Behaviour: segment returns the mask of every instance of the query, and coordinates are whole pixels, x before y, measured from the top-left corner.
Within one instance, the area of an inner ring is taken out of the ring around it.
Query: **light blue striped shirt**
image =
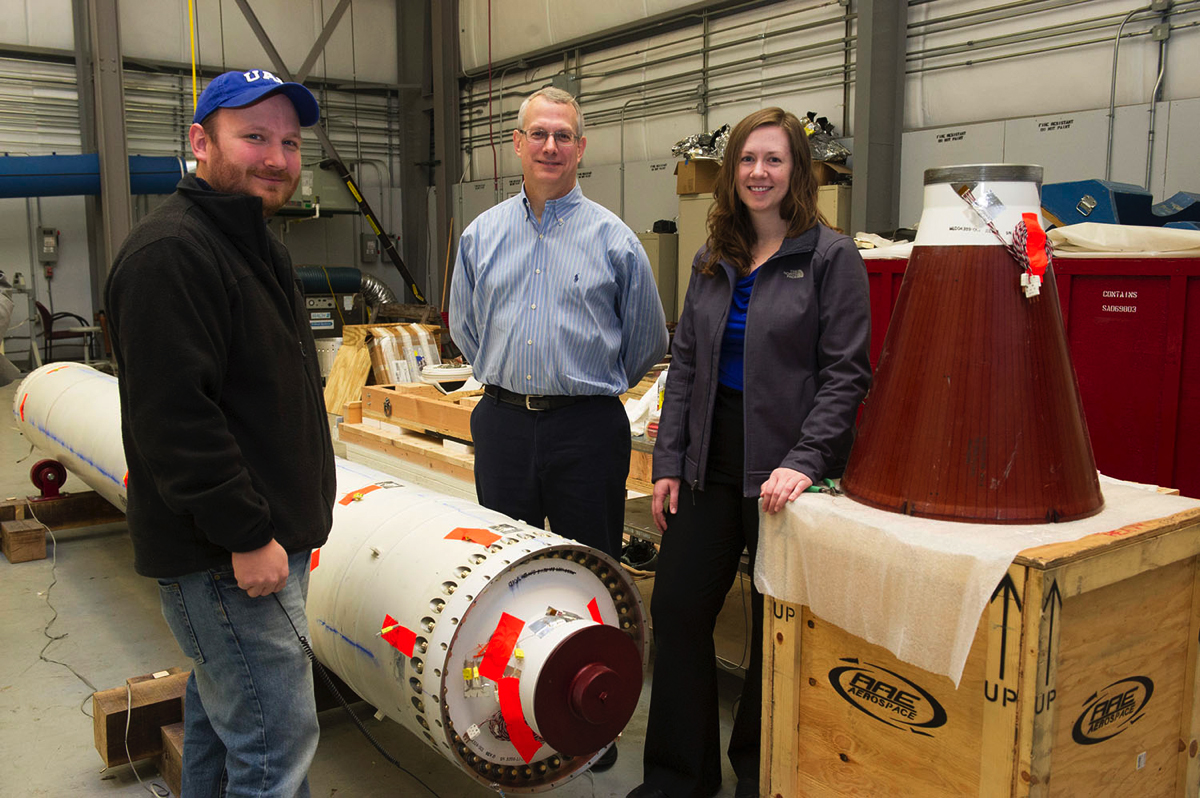
[[[668,341],[663,310],[647,257],[635,235],[615,214],[584,197],[578,184],[566,196],[546,202],[540,224],[530,208],[524,191],[478,216],[461,235],[450,297],[450,328],[454,340],[473,367],[476,380],[525,395],[618,395],[637,382],[665,353]]]

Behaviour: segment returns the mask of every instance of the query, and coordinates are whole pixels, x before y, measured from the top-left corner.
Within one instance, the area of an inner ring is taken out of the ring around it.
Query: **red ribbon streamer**
[[[1026,243],[1026,253],[1028,257],[1031,273],[1040,277],[1044,275],[1048,264],[1046,253],[1046,235],[1039,224],[1037,214],[1031,213],[1023,213],[1022,217],[1025,223],[1027,232]]]
[[[503,678],[505,670],[516,644],[519,635],[524,626],[524,621],[503,612],[501,618],[490,638],[480,666],[480,675],[491,680],[498,682]]]
[[[593,597],[588,604],[587,607],[592,618],[596,623],[603,624],[603,621],[598,606],[597,598]]]
[[[523,716],[519,690],[519,679],[515,677],[507,677],[499,680],[498,697],[502,715],[511,741],[524,762],[528,764],[542,745],[535,737],[533,732]]]
[[[489,530],[473,528],[456,528],[444,537],[447,540],[457,540],[479,544],[487,547],[499,540],[501,536]]]
[[[320,548],[313,550],[311,554],[310,571],[315,569],[319,565],[320,555]]]
[[[406,656],[411,658],[414,650],[416,635],[414,631],[399,625],[397,620],[388,614],[386,614],[381,630],[383,639]]]

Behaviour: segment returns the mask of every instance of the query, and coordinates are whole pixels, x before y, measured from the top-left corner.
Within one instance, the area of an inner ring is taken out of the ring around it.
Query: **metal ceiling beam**
[[[293,81],[294,79],[268,35],[249,4],[248,0],[236,0],[237,4],[267,55],[277,76],[286,81]],[[313,128],[314,132],[328,157],[342,160],[321,123],[319,122]]]
[[[72,11],[74,32],[76,77],[81,153],[96,153],[96,140],[93,88],[94,83],[88,10],[86,0],[72,0]],[[93,307],[102,307],[103,302],[101,286],[105,285],[105,278],[108,265],[104,257],[105,249],[101,219],[101,205],[99,196],[85,195],[81,198],[84,203],[89,269],[91,277]]]
[[[660,35],[682,27],[701,24],[705,19],[714,20],[730,15],[780,3],[786,0],[703,0],[689,5],[628,22],[600,31],[493,62],[492,70],[496,72],[522,61],[532,67],[562,60],[562,55],[577,50],[585,54],[594,50],[611,48],[631,41],[637,41]],[[486,68],[480,68],[466,77],[476,77],[487,72]],[[453,40],[457,41],[457,32]]]
[[[397,79],[405,88],[398,92],[398,124],[394,141],[396,155],[394,179],[400,190],[400,246],[405,260],[414,271],[422,275],[430,304],[440,306],[442,302],[442,281],[441,262],[434,257],[441,249],[430,242],[428,191],[431,181],[431,173],[428,166],[432,156],[431,123],[431,84],[426,88],[425,79],[431,61],[429,33],[430,1],[395,0]]]
[[[881,232],[897,228],[899,217],[901,143],[906,74],[905,65],[907,22],[907,4],[888,0],[859,0],[856,52],[854,134],[853,158],[854,178],[851,206],[852,231]]]
[[[120,46],[117,0],[77,0],[74,7],[77,33],[81,35],[86,27],[86,43],[76,56],[84,65],[76,67],[84,76],[90,71],[91,83],[79,82],[83,146],[99,153],[100,195],[94,211],[97,236],[91,244],[100,250],[91,257],[92,275],[92,299],[95,307],[103,306],[102,291],[108,269],[132,227],[133,218],[125,121],[122,60]]]
[[[448,286],[452,278],[455,244],[451,236],[453,225],[453,185],[459,181],[461,170],[460,116],[459,112],[458,3],[432,0],[430,48],[431,53],[433,101],[433,181],[436,191],[436,236],[433,251],[441,256],[438,266],[446,271],[442,281]]]
[[[333,11],[301,67],[296,72],[295,81],[301,83],[305,81],[316,61],[319,57],[340,21],[345,11],[349,7],[351,0],[340,0],[339,4]]]
[[[295,80],[260,22],[250,6],[248,0],[236,0],[238,6],[267,54],[277,76],[287,81]],[[410,286],[410,292],[419,301],[423,301],[413,288],[415,283],[403,262],[403,258],[399,256],[385,231],[376,231],[388,255],[400,261],[395,264]],[[345,164],[322,125],[318,122],[313,128],[315,134],[321,143],[327,157]],[[384,186],[382,190],[386,191],[389,187]]]

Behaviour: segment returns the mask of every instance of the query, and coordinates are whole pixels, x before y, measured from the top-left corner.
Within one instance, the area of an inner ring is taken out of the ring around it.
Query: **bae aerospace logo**
[[[934,736],[927,731],[943,726],[947,720],[947,712],[928,691],[897,673],[870,663],[861,663],[855,658],[842,658],[842,662],[850,664],[833,668],[829,674],[830,683],[843,698],[858,710],[890,726],[926,736]]]
[[[1075,723],[1072,732],[1074,742],[1083,745],[1097,744],[1116,736],[1144,717],[1143,710],[1153,695],[1154,685],[1152,680],[1143,676],[1133,676],[1114,682],[1093,695],[1084,702],[1084,710]]]

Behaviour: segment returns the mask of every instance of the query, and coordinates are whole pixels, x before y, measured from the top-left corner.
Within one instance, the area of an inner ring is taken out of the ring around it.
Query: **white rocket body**
[[[376,708],[405,727],[482,784],[513,792],[539,792],[582,774],[628,722],[640,694],[648,631],[640,596],[617,562],[601,552],[470,503],[401,482],[373,469],[338,458],[336,503],[329,542],[314,554],[307,607],[311,643],[318,660]],[[56,362],[29,374],[14,395],[14,415],[24,436],[116,506],[124,510],[126,473],[116,379],[81,364]]]

